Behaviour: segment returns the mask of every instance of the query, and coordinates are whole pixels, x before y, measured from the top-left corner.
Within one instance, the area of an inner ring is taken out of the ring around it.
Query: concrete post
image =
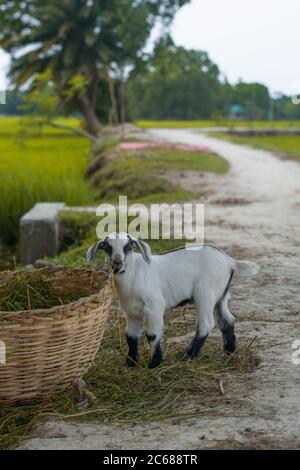
[[[58,214],[61,209],[65,207],[65,203],[38,203],[20,219],[20,232],[21,254],[21,262],[23,265],[32,264],[38,259],[40,259],[46,256],[52,257],[57,255],[59,247],[59,221]]]

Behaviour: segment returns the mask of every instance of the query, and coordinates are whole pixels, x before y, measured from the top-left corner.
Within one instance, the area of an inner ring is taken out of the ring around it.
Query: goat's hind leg
[[[197,330],[195,335],[191,343],[184,353],[182,357],[182,359],[186,359],[190,358],[190,359],[194,358],[198,356],[201,349],[204,344],[206,339],[208,335],[204,336],[201,336],[200,332]]]
[[[235,318],[230,312],[228,306],[228,302],[230,298],[230,294],[226,292],[226,294],[216,305],[215,310],[216,320],[221,330],[223,338],[223,344],[224,350],[227,354],[231,354],[235,351],[236,347],[236,338],[234,330],[234,324]]]
[[[197,357],[200,351],[204,344],[207,337],[214,326],[214,319],[213,315],[214,309],[214,301],[208,297],[204,296],[204,298],[195,301],[197,312],[196,333],[191,343],[183,355],[183,359],[193,358]]]

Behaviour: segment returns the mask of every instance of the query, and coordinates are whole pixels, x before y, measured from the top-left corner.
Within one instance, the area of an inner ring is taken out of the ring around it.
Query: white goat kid
[[[114,274],[117,291],[122,310],[125,314],[127,324],[126,335],[128,346],[127,366],[131,367],[136,365],[138,361],[138,339],[142,333],[144,323],[151,350],[149,367],[153,368],[159,365],[163,359],[160,344],[163,328],[164,313],[167,309],[191,303],[195,304],[197,312],[196,325],[196,333],[194,338],[184,354],[183,358],[192,358],[197,356],[206,339],[216,322],[222,332],[223,337],[224,349],[227,353],[233,353],[236,347],[236,340],[234,332],[234,318],[228,307],[230,283],[235,272],[242,277],[253,276],[259,269],[256,264],[245,261],[237,261],[219,249],[210,245],[205,245],[197,249],[188,249],[182,248],[156,255],[152,255],[148,244],[132,237],[126,233],[113,233],[90,247],[87,253],[87,261],[92,264],[99,249],[105,250],[107,260]],[[132,252],[136,248],[140,253]]]

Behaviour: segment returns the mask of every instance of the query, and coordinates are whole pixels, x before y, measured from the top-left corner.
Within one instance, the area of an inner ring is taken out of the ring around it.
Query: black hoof
[[[227,346],[225,347],[224,348],[224,353],[228,355],[230,355],[234,353],[236,351],[236,347],[231,347]]]
[[[149,363],[149,368],[152,369],[153,369],[160,366],[162,363],[163,362],[162,359],[160,360],[151,360]]]
[[[152,369],[157,367],[163,362],[163,358],[162,353],[160,347],[161,346],[158,346],[154,354],[150,360],[149,365],[149,369],[150,367]]]
[[[192,359],[198,356],[201,349],[207,337],[207,336],[201,338],[197,336],[193,339],[193,341],[192,342],[185,352],[182,357],[183,360],[190,359]]]
[[[131,358],[129,355],[126,359],[126,365],[128,368],[132,368],[137,367],[138,363],[138,358]]]
[[[234,334],[230,339],[226,339],[228,340],[224,343],[224,352],[229,355],[235,352],[236,348],[236,338]]]
[[[185,360],[192,359],[198,356],[199,352],[192,346],[190,346],[184,353],[182,356],[182,360]]]

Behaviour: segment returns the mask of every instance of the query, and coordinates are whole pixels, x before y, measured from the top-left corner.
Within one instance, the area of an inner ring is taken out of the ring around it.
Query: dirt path
[[[221,408],[215,411],[213,415],[180,422],[157,423],[123,427],[88,423],[77,425],[58,421],[48,422],[41,425],[23,447],[31,449],[75,448],[88,449],[137,449],[258,448],[300,448],[300,366],[292,363],[292,342],[300,339],[300,165],[292,161],[283,161],[268,152],[237,145],[209,137],[199,132],[190,130],[153,130],[150,134],[160,138],[183,143],[206,145],[229,161],[232,167],[226,176],[200,175],[191,172],[186,174],[173,174],[172,178],[187,187],[196,188],[203,192],[206,205],[205,220],[206,239],[225,249],[237,258],[254,260],[261,265],[261,272],[255,279],[232,286],[232,310],[237,318],[237,334],[251,338],[256,337],[256,349],[262,360],[261,364],[249,377],[245,386],[240,392],[248,405],[225,414]]]

